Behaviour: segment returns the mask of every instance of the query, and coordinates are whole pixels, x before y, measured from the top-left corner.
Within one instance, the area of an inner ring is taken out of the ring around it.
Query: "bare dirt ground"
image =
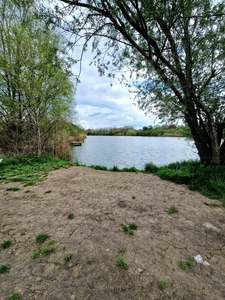
[[[51,172],[45,181],[35,186],[25,187],[19,184],[11,183],[0,185],[0,243],[8,239],[12,239],[12,245],[8,248],[0,250],[0,265],[7,265],[11,267],[9,272],[0,274],[0,299],[7,299],[12,292],[20,293],[22,299],[60,300],[67,299],[105,299],[109,300],[144,299],[211,299],[216,300],[225,299],[225,208],[205,205],[220,204],[219,201],[209,199],[180,185],[165,181],[149,174],[119,173],[98,171],[85,167],[72,167]],[[40,255],[32,260],[31,256],[34,249],[48,247],[52,243],[56,250],[48,255]],[[138,227],[133,236],[125,233],[121,228],[121,224],[135,223]],[[200,254],[206,263],[196,263],[190,268],[187,263],[187,258]],[[44,231],[51,236],[40,246],[35,241],[36,235]],[[128,265],[128,269],[119,267],[115,262],[121,256]],[[177,207],[179,212],[175,214],[167,214],[171,206]],[[16,185],[21,189],[15,192],[5,190]],[[65,262],[64,255],[72,254],[71,260]],[[178,264],[181,260],[186,270],[182,269]],[[74,214],[74,219],[68,219],[68,214]]]

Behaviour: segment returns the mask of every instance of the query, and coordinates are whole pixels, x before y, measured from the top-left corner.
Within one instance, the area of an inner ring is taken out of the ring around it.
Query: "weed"
[[[186,270],[186,266],[185,262],[181,261],[180,262],[179,260],[178,265],[181,269]]]
[[[49,246],[54,244],[55,242],[55,240],[51,239],[48,243]]]
[[[26,231],[22,231],[24,232],[21,232],[21,236],[22,236],[26,235]]]
[[[87,264],[91,264],[92,262],[92,260],[87,260]]]
[[[0,265],[0,274],[6,273],[9,272],[10,268],[10,266],[6,265]]]
[[[185,260],[187,261],[180,261],[179,260],[178,265],[181,269],[186,270],[188,266],[188,268],[195,266],[194,265],[194,261],[192,257],[191,256],[187,256],[189,257]]]
[[[189,256],[186,261],[186,265],[189,267],[190,267],[194,266],[194,262],[192,257],[190,256]]]
[[[127,233],[129,229],[127,225],[122,224],[121,226],[124,232]]]
[[[127,264],[122,257],[118,257],[116,260],[117,267],[118,266],[122,268],[127,269],[128,269],[128,265]]]
[[[18,293],[13,293],[15,292],[11,293],[8,299],[9,300],[20,300],[21,298],[20,294]]]
[[[12,218],[14,216],[12,214],[8,213],[7,216],[8,218]]]
[[[41,249],[41,253],[45,256],[46,256],[51,253],[55,250],[55,247],[49,247],[51,248],[45,247]]]
[[[123,248],[118,250],[121,252],[124,253],[126,252],[126,248]]]
[[[134,223],[130,223],[129,226],[130,229],[133,230],[137,230],[137,225]]]
[[[3,241],[1,245],[0,246],[2,249],[5,249],[11,246],[12,245],[12,241],[9,239],[4,241]]]
[[[73,215],[72,213],[68,215],[68,219],[70,219],[70,220],[74,219],[74,213]]]
[[[134,231],[132,231],[137,229],[137,225],[135,223],[131,223],[128,225],[122,223],[120,226],[121,226],[124,232],[129,234],[130,235],[134,235]]]
[[[45,194],[51,193],[51,190],[47,190],[46,192],[45,190]]]
[[[48,237],[49,239],[49,234],[43,232],[43,233],[38,234],[36,237],[36,242],[40,244],[44,242]]]
[[[31,198],[33,198],[37,197],[37,194],[31,194]]]
[[[175,206],[171,206],[168,211],[169,215],[170,214],[178,213],[179,211]]]
[[[31,258],[34,259],[38,256],[39,256],[41,252],[40,251],[39,249],[35,249],[35,251],[34,249],[31,255]]]
[[[11,188],[7,188],[6,191],[19,191],[21,189],[17,187],[9,187]]]
[[[162,258],[163,257],[165,256],[163,252],[159,252],[159,254]]]
[[[159,282],[158,283],[158,288],[162,290],[165,288],[165,283],[161,281]]]
[[[133,196],[132,195],[132,199],[135,199],[137,197]]]
[[[29,193],[30,191],[31,190],[27,190],[23,193]]]
[[[69,254],[65,254],[64,257],[64,259],[66,262],[71,260],[72,256],[72,255],[70,252]]]

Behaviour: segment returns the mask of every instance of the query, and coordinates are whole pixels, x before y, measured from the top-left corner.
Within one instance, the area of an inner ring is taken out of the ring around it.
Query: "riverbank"
[[[224,276],[225,272],[225,232],[224,209],[218,200],[212,200],[188,189],[182,185],[178,185],[149,174],[140,173],[108,172],[77,166],[51,171],[46,179],[36,185],[26,187],[18,182],[0,183],[0,243],[11,240],[11,246],[1,249],[1,265],[8,266],[8,272],[0,274],[0,299],[6,299],[12,293],[19,295],[23,299],[92,299],[203,299],[223,299],[225,294]],[[133,231],[133,235],[128,233],[120,225],[137,224],[137,229]],[[36,242],[37,235],[44,232],[50,236],[41,244]],[[197,263],[193,258],[200,254],[204,263]]]

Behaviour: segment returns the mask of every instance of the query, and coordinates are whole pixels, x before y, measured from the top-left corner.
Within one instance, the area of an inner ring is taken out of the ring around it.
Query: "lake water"
[[[130,167],[134,166],[139,169],[144,170],[145,164],[151,162],[158,166],[165,165],[174,162],[193,159],[199,159],[196,149],[193,142],[184,138],[170,137],[149,137],[115,136],[88,136],[82,145],[78,147],[73,147],[73,160],[88,166],[93,165],[97,165],[106,166],[107,168],[111,168],[115,165],[119,168]]]

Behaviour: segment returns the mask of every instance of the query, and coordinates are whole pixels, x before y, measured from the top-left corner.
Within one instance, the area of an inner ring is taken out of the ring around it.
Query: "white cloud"
[[[135,119],[129,116],[126,116],[125,119],[126,121],[130,121],[133,122],[134,120]]]
[[[78,123],[82,125],[85,128],[92,128],[92,129],[108,127],[114,127],[133,126],[137,128],[142,128],[143,126],[154,125],[155,117],[148,117],[135,105],[133,105],[134,100],[132,99],[128,89],[125,85],[119,84],[117,80],[102,76],[99,75],[95,66],[89,64],[93,55],[90,53],[86,53],[82,65],[82,72],[80,78],[81,82],[78,84],[76,96],[76,107]]]

